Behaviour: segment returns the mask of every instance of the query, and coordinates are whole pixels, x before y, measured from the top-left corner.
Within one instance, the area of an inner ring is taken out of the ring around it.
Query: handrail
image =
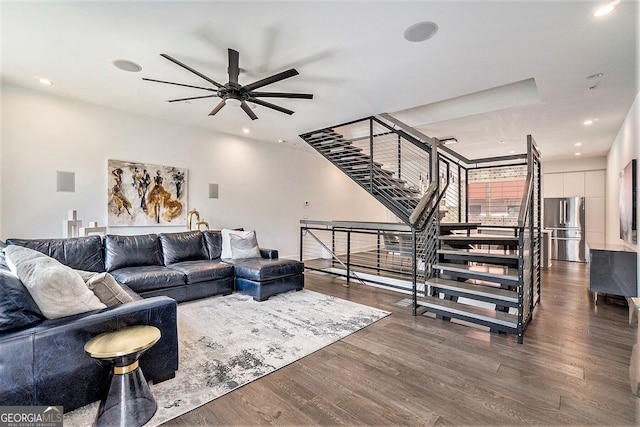
[[[377,115],[383,118],[388,121],[400,127],[401,129],[410,134],[414,137],[422,141],[431,145],[434,143],[434,138],[428,136],[423,133],[399,120],[387,113],[381,113]]]
[[[530,171],[527,174],[525,191],[523,198],[521,202],[519,214],[517,223],[519,228],[524,229],[526,221],[526,217],[529,207],[531,197],[533,190],[533,175]]]
[[[540,156],[540,151],[531,135],[527,135],[527,173],[525,189],[518,216],[518,227],[522,229],[525,227],[526,220],[526,216],[528,212],[531,198],[533,193],[533,178],[534,174],[533,163],[534,158],[538,159]]]
[[[434,179],[427,188],[423,196],[412,213],[409,218],[410,226],[415,227],[421,217],[423,216],[424,212],[436,193],[438,186],[438,181]]]
[[[454,151],[448,147],[443,145],[440,149],[452,157],[468,166],[486,163],[493,163],[527,159],[526,154],[518,154],[474,159],[470,159]],[[419,140],[432,144],[436,139],[428,136],[398,119],[387,113],[380,113],[378,116],[392,123]]]
[[[374,230],[397,231],[409,232],[411,231],[410,227],[403,223],[374,222],[358,221],[338,221],[334,220],[330,221],[316,220],[302,219],[299,224],[317,226],[321,225],[336,228],[355,229]]]

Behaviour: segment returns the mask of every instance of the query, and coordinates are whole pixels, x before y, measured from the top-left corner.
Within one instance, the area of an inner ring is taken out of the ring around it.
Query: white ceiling
[[[454,135],[460,142],[452,147],[470,159],[525,151],[526,134],[532,133],[541,148],[544,159],[574,158],[577,150],[585,157],[606,155],[638,91],[638,1],[623,1],[613,13],[600,19],[591,16],[595,8],[604,2],[580,1],[445,1],[243,2],[200,1],[90,2],[1,2],[2,79],[8,83],[166,120],[238,135],[247,127],[251,138],[275,143],[280,138],[297,145],[301,133],[384,112],[395,113],[427,135],[440,138]],[[240,51],[240,84],[247,84],[294,66],[301,74],[260,90],[314,93],[314,100],[267,100],[295,111],[293,117],[258,106],[254,111],[260,119],[251,121],[241,109],[227,106],[213,118],[207,115],[220,100],[212,98],[182,103],[166,103],[168,99],[204,95],[205,91],[142,81],[141,76],[207,87],[207,82],[159,56],[165,52],[221,83],[226,83],[227,47]],[[429,41],[414,44],[402,38],[405,29],[418,21],[434,21],[440,31]],[[142,65],[141,73],[122,72],[111,64],[114,59],[128,59]],[[504,98],[504,88],[519,88],[518,82],[525,82],[526,92],[511,92]],[[586,76],[604,72],[595,90]],[[37,82],[43,76],[54,83],[46,88]],[[596,120],[592,126],[583,126],[586,119]]]

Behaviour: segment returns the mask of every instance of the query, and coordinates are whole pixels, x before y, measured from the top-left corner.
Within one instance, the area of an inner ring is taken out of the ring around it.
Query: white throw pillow
[[[230,234],[230,243],[232,254],[232,259],[238,259],[259,258],[261,257],[259,248],[256,237],[255,231],[250,231],[240,235],[234,233]]]
[[[126,292],[113,276],[106,272],[99,273],[76,270],[80,275],[89,289],[97,296],[100,301],[108,307],[112,307],[126,303],[133,302],[133,298]]]
[[[222,241],[221,256],[222,259],[231,259],[233,256],[231,249],[230,233],[233,234],[242,236],[248,232],[243,231],[228,229],[222,229],[221,233],[222,237]]]
[[[32,249],[15,245],[9,245],[5,250],[7,263],[12,272],[20,279],[27,289],[45,317],[51,319],[63,317],[94,310],[107,308],[87,286],[80,275],[73,269],[62,264],[56,260]]]

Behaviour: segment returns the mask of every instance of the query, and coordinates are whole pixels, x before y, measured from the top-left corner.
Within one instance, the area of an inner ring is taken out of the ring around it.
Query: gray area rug
[[[172,419],[318,350],[387,316],[388,312],[307,290],[278,295],[263,302],[256,302],[250,297],[239,294],[212,298],[180,304],[178,308],[179,350],[179,368],[174,379],[150,386],[158,404],[158,411],[147,425],[154,426]],[[64,415],[65,427],[92,425],[99,404],[96,402]]]

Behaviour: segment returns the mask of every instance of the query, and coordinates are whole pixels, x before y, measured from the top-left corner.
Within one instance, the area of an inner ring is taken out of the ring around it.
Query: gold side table
[[[161,336],[160,330],[154,326],[136,325],[101,334],[93,338],[85,344],[84,349],[89,356],[95,359],[112,363],[113,367],[110,377],[110,384],[108,393],[101,401],[94,425],[99,426],[142,426],[154,415],[157,409],[157,405],[141,370],[139,366],[139,357],[159,340]]]

